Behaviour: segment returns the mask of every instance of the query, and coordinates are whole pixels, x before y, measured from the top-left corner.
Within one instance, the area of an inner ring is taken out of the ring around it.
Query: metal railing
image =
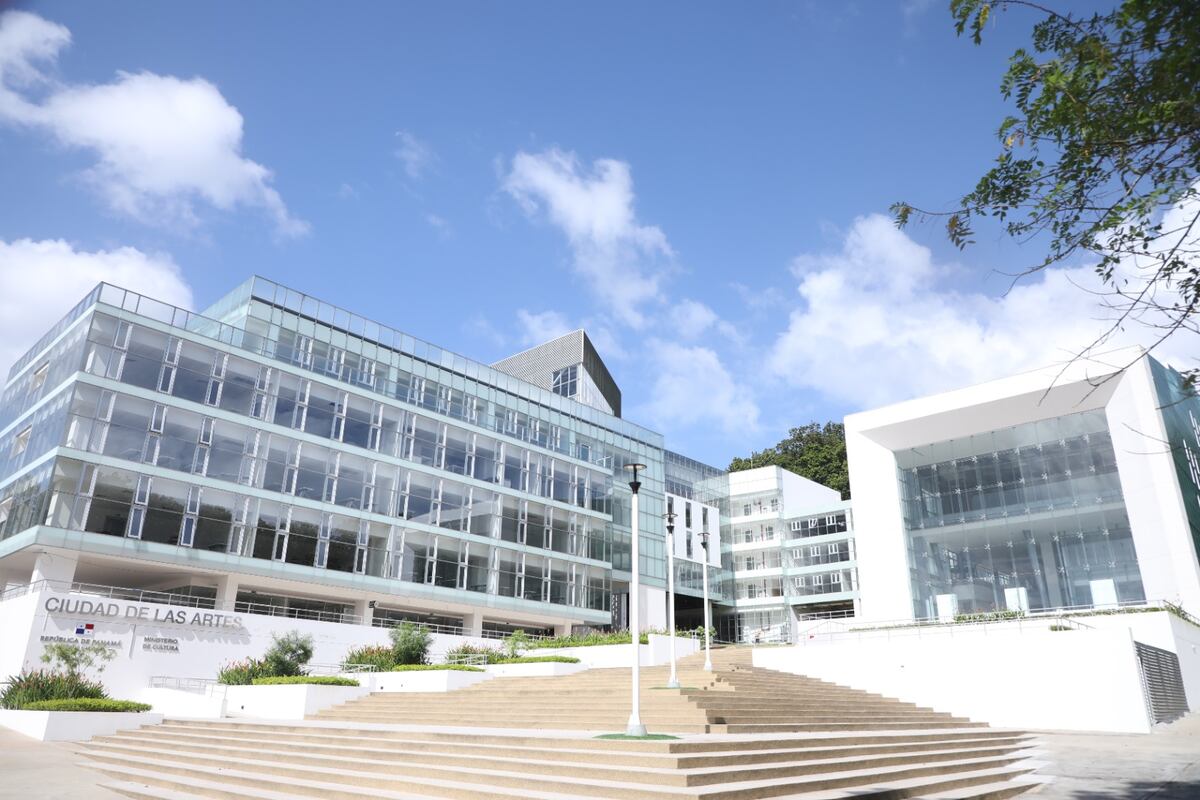
[[[378,671],[378,666],[373,664],[339,663],[317,663],[309,662],[302,667],[304,674],[312,676],[326,676],[337,675],[344,672],[373,672]]]
[[[371,623],[373,627],[387,628],[398,627],[406,622],[435,634],[458,635],[464,635],[464,625],[448,625],[408,620],[402,620],[374,617]]]
[[[485,666],[489,663],[486,655],[481,653],[461,653],[447,656],[446,663],[454,665]]]
[[[208,609],[216,609],[215,599],[195,595],[175,593],[158,590],[140,589],[79,582],[41,580],[32,583],[9,587],[0,596],[0,601],[14,598],[33,592],[49,590],[109,599],[117,599],[158,604],[166,604]]]
[[[362,624],[362,618],[357,615],[343,612],[259,603],[237,601],[234,605],[233,612],[301,619],[348,624]]]
[[[171,689],[208,694],[217,687],[224,688],[216,679],[208,678],[190,678],[171,676],[152,676],[149,681],[150,688],[160,688]]]

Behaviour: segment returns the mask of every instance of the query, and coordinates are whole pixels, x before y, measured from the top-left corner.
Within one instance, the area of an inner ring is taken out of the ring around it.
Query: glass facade
[[[646,464],[641,493],[641,573],[648,584],[665,585],[663,455],[661,435],[256,277],[199,316],[109,285],[100,285],[12,369],[0,409],[0,538],[40,524],[318,570],[363,575],[410,583],[539,604],[596,611],[609,611],[614,587],[629,576],[630,501],[622,465],[634,460]]]
[[[960,613],[1043,609],[1144,602],[1144,592],[1105,412],[1088,411],[897,452],[914,610],[918,619],[938,616],[937,596],[954,595]]]

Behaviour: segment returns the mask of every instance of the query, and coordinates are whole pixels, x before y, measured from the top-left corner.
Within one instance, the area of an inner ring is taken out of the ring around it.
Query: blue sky
[[[19,3],[0,18],[0,337],[6,363],[101,277],[201,309],[252,272],[261,274],[483,361],[495,360],[567,329],[587,326],[623,390],[626,416],[667,433],[669,446],[717,465],[782,438],[787,428],[1061,359],[1100,330],[1099,316],[1073,284],[1089,280],[1086,266],[1068,265],[1009,291],[1004,273],[1038,260],[1037,242],[1020,247],[989,229],[964,253],[949,247],[935,226],[897,232],[883,215],[896,199],[943,208],[972,186],[996,152],[995,130],[1007,108],[997,89],[1008,54],[1024,42],[1035,17],[1015,10],[998,16],[981,47],[954,35],[945,2],[615,3]]]

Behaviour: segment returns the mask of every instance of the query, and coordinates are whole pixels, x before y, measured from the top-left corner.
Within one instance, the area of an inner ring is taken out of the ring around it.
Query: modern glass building
[[[12,367],[0,406],[0,567],[3,580],[41,579],[153,589],[214,606],[362,622],[419,619],[474,633],[521,626],[538,632],[627,623],[621,616],[630,576],[630,506],[624,464],[642,462],[640,573],[650,589],[665,587],[664,527],[666,458],[661,435],[619,417],[620,392],[581,331],[575,370],[589,374],[587,403],[573,397],[557,363],[536,381],[479,363],[256,276],[198,315],[108,284],[99,285]]]
[[[857,523],[872,532],[870,542],[858,539],[863,614],[870,618],[949,619],[961,614],[1016,613],[1168,602],[1194,608],[1200,605],[1200,472],[1195,456],[1200,447],[1200,401],[1183,390],[1181,377],[1135,348],[846,417],[847,441]]]
[[[726,560],[734,581],[730,608],[722,610],[719,626],[721,637],[733,641],[769,641],[792,640],[797,621],[819,618],[854,616],[858,590],[853,515],[850,502],[842,500],[838,492],[774,466],[767,466],[729,474],[729,535],[725,538]]]

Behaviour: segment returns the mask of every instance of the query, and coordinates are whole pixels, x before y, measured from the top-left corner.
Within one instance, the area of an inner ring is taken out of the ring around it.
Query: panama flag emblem
[[[94,636],[94,623],[85,623],[87,624],[80,625],[75,628],[75,636]]]

